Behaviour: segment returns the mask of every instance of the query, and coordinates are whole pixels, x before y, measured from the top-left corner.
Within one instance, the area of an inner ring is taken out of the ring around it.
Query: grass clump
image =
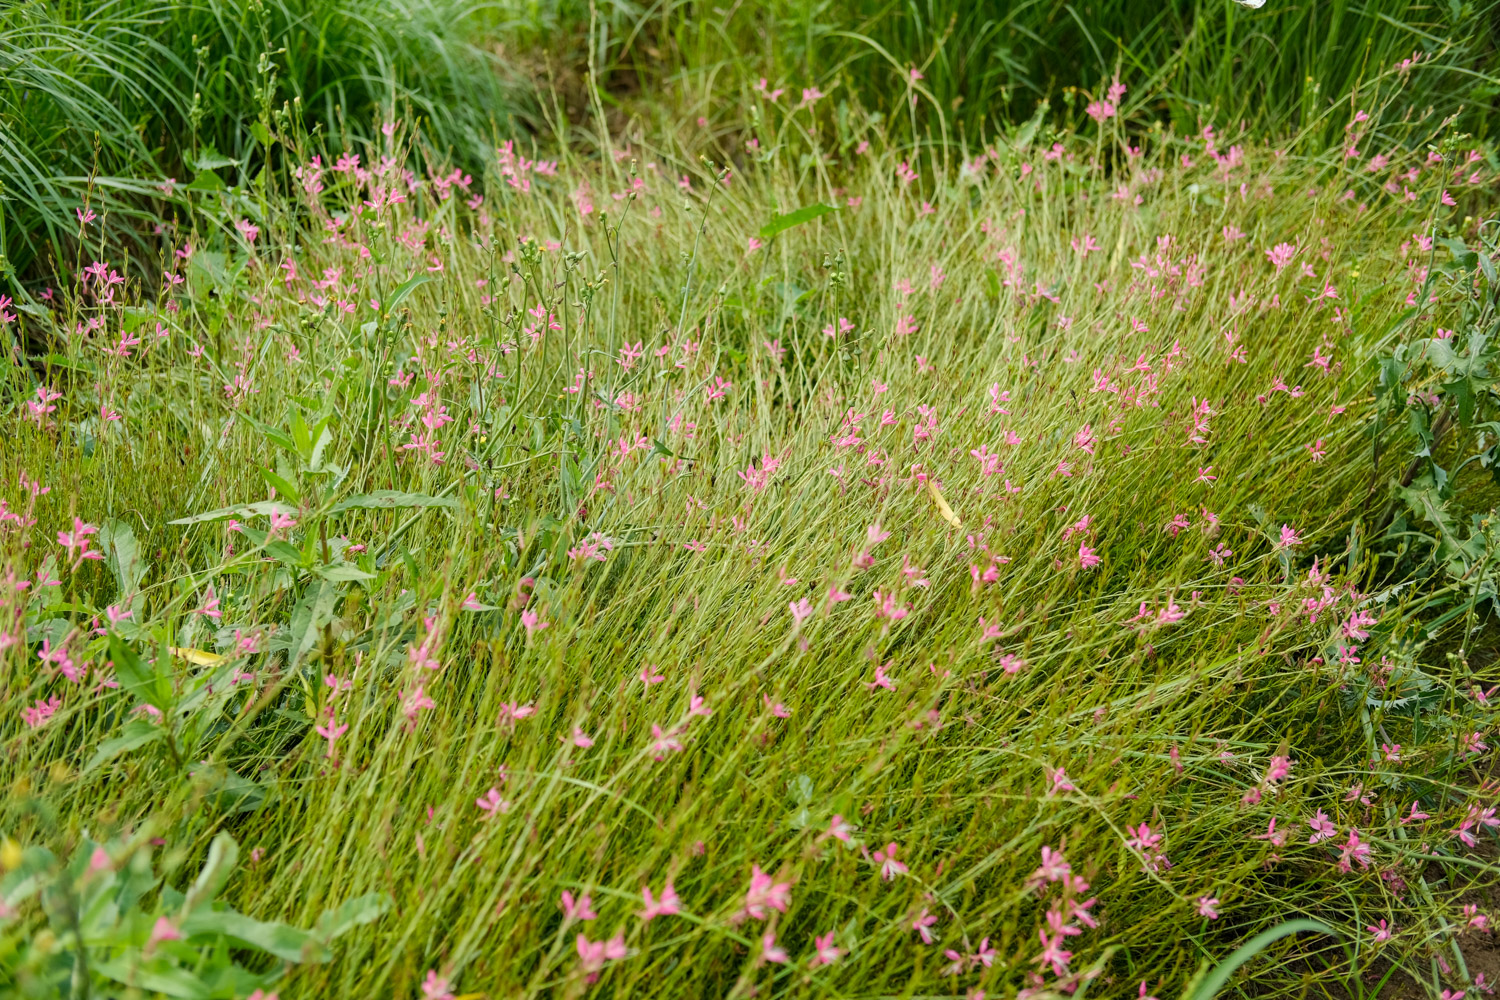
[[[621,995],[1184,995],[1240,943],[1291,918],[1311,918],[1338,936],[1278,938],[1247,967],[1260,992],[1347,991],[1390,972],[1450,991],[1477,985],[1463,957],[1485,925],[1493,827],[1487,603],[1382,510],[1410,461],[1404,427],[1377,419],[1380,359],[1465,317],[1471,285],[1434,285],[1436,239],[1477,245],[1495,167],[1440,125],[1351,114],[1347,134],[1380,158],[1273,147],[1226,130],[1121,132],[1118,114],[1076,133],[1017,128],[982,150],[901,142],[851,123],[835,148],[810,127],[819,96],[764,101],[732,150],[705,128],[661,118],[548,163],[504,143],[480,174],[420,165],[408,125],[335,150],[283,146],[292,182],[251,219],[231,193],[174,232],[159,288],[92,261],[40,311],[5,320],[29,362],[6,369],[3,643],[5,983],[26,996],[85,989],[209,996]]]
[[[119,246],[155,251],[155,225],[185,207],[181,190],[208,171],[230,185],[249,186],[267,163],[273,133],[315,131],[363,134],[381,111],[408,106],[427,123],[425,137],[447,157],[451,149],[472,168],[474,150],[512,131],[533,109],[529,93],[484,39],[510,18],[500,6],[432,0],[254,0],[250,2],[129,0],[44,2],[27,0],[0,8],[0,113],[5,116],[5,144],[0,159],[1,224],[6,268],[32,283],[72,264],[78,212],[87,208],[103,218],[103,235]]]

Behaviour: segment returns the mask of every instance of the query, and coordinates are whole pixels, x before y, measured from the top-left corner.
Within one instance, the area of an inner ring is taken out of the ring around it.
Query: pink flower
[[[928,910],[924,908],[911,925],[913,930],[920,936],[924,944],[931,945],[934,939],[929,928],[937,922],[937,917],[931,915]]]
[[[36,729],[44,725],[55,714],[62,704],[58,697],[54,696],[46,700],[38,699],[32,707],[21,709],[23,720],[29,728]]]
[[[1297,535],[1296,531],[1284,523],[1281,527],[1278,548],[1288,549],[1294,547],[1302,543],[1302,539]]]
[[[1071,867],[1060,850],[1056,851],[1044,845],[1041,850],[1041,865],[1032,875],[1029,881],[1039,884],[1043,881],[1055,883],[1071,873]]]
[[[1308,823],[1313,832],[1308,841],[1310,845],[1315,844],[1322,840],[1328,839],[1336,835],[1336,828],[1321,808]]]
[[[335,720],[332,716],[332,708],[330,705],[330,717],[327,724],[315,727],[315,732],[328,741],[328,748],[326,756],[331,759],[336,757],[336,742],[349,728],[348,724],[337,725]]]
[[[598,973],[606,962],[622,959],[626,956],[627,952],[622,931],[606,941],[591,942],[582,934],[577,935],[575,945],[585,971],[592,976]]]
[[[1266,256],[1275,267],[1278,275],[1292,260],[1296,255],[1297,249],[1294,245],[1287,243],[1281,243],[1264,252]]]
[[[591,921],[597,918],[597,914],[591,909],[591,896],[585,894],[575,899],[570,891],[565,890],[561,893],[560,906],[564,913],[564,921],[580,920]]]
[[[1390,940],[1394,928],[1388,925],[1387,920],[1383,918],[1379,920],[1377,925],[1369,925],[1365,928],[1372,936],[1372,943],[1378,944]]]
[[[1351,829],[1345,844],[1341,848],[1341,854],[1338,864],[1341,870],[1347,872],[1351,869],[1350,860],[1357,860],[1362,868],[1368,868],[1370,863],[1371,845],[1360,840],[1357,829]]]
[[[835,935],[833,931],[825,935],[815,937],[815,955],[811,963],[814,966],[834,964],[842,955],[843,951],[833,945]]]
[[[762,935],[762,951],[760,963],[769,962],[780,964],[788,963],[788,955],[784,950],[776,946],[775,932],[768,930]]]
[[[499,717],[496,724],[514,730],[515,723],[536,713],[535,706],[530,704],[522,705],[512,702],[501,704]]]
[[[660,761],[665,760],[665,755],[670,752],[680,752],[683,748],[683,744],[672,733],[663,731],[660,725],[652,723],[652,747],[654,754],[653,760]]]
[[[1287,756],[1274,756],[1262,780],[1268,784],[1272,784],[1284,778],[1289,774],[1292,762]]]
[[[897,874],[904,874],[908,873],[908,867],[896,859],[898,845],[894,842],[890,842],[883,851],[878,850],[873,853],[873,861],[880,866],[880,873],[883,880],[892,881]]]
[[[1220,902],[1217,898],[1206,895],[1198,897],[1197,902],[1198,914],[1211,920],[1215,920],[1219,917],[1218,907]]]
[[[847,822],[841,814],[835,814],[832,818],[826,835],[837,839],[846,844],[851,843],[851,836],[856,828]]]
[[[1054,976],[1062,976],[1067,974],[1068,964],[1074,954],[1062,948],[1066,938],[1062,933],[1057,934],[1051,939],[1043,929],[1038,931],[1044,950],[1031,960],[1043,966],[1050,965]]]
[[[1080,543],[1078,554],[1080,566],[1085,570],[1090,569],[1100,564],[1103,560],[1096,553],[1094,549],[1089,548],[1086,544]]]
[[[491,816],[508,812],[511,806],[510,802],[502,798],[498,788],[492,786],[484,796],[476,800],[476,804],[480,810],[488,812]]]
[[[644,909],[638,915],[642,921],[648,922],[658,916],[677,915],[679,911],[679,899],[669,878],[663,889],[659,899],[654,899],[651,889],[647,886],[642,885],[642,893],[644,901]]]
[[[219,607],[220,602],[211,584],[208,588],[202,604],[194,613],[217,620],[222,620],[222,613]]]
[[[776,883],[772,877],[761,870],[757,865],[753,865],[751,883],[746,895],[744,910],[745,916],[759,920],[767,919],[767,907],[785,913],[790,901],[790,883]]]
[[[179,929],[164,916],[160,916],[156,921],[150,933],[146,947],[148,952],[154,949],[156,944],[165,941],[181,940],[183,936]]]
[[[429,969],[424,980],[421,985],[423,1000],[454,1000],[454,996],[449,989],[449,979],[438,976],[435,970]]]
[[[1108,119],[1115,116],[1117,112],[1116,106],[1108,101],[1093,101],[1086,108],[1086,113],[1097,122],[1101,124]]]
[[[549,627],[550,623],[543,621],[538,613],[529,609],[521,611],[521,622],[527,633],[528,642],[534,633]]]

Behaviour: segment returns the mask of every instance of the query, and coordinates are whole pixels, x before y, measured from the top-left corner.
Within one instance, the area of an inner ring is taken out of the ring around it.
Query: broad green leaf
[[[427,273],[422,273],[409,278],[394,289],[386,306],[387,310],[394,310],[417,288],[431,281],[436,280],[434,275]]]
[[[326,565],[321,565],[314,567],[314,572],[323,579],[333,582],[346,582],[363,581],[374,579],[376,575],[365,571],[352,563],[342,562]]]
[[[328,942],[342,935],[355,927],[370,923],[385,914],[392,905],[392,898],[385,893],[375,892],[347,901],[334,910],[325,911],[317,922],[317,933],[323,942]]]
[[[238,857],[238,845],[229,833],[222,831],[213,838],[204,867],[185,896],[184,909],[191,911],[204,904],[212,901],[222,889],[230,876]]]
[[[1016,133],[1010,140],[1010,145],[1017,150],[1025,150],[1031,143],[1050,109],[1050,101],[1042,100],[1038,105],[1034,114]]]
[[[145,664],[134,650],[117,635],[111,634],[109,638],[110,657],[114,664],[116,678],[123,688],[135,698],[148,703],[165,712],[170,707],[171,691],[170,681],[161,674],[158,666]]]
[[[353,509],[392,509],[438,507],[456,508],[460,506],[457,499],[450,496],[444,497],[382,489],[368,494],[360,494],[348,497],[333,505],[329,512],[334,514]]]
[[[291,661],[295,666],[317,640],[319,631],[332,619],[334,607],[339,597],[339,591],[330,583],[325,581],[315,590],[309,589],[293,610],[290,623],[291,638],[295,644]]]
[[[139,545],[129,525],[122,520],[110,519],[100,528],[101,545],[109,555],[109,565],[115,576],[120,596],[127,598],[134,595],[146,573],[146,568],[140,556]]]
[[[212,170],[239,165],[240,161],[219,153],[213,145],[206,145],[192,159],[193,168],[199,171]]]
[[[160,725],[144,720],[136,719],[125,725],[121,735],[102,742],[94,754],[83,768],[83,773],[87,774],[121,754],[159,740],[163,735],[163,730]]]
[[[246,778],[229,769],[222,769],[206,775],[212,782],[211,790],[204,800],[214,807],[228,814],[252,812],[260,808],[268,798],[267,786]],[[205,776],[201,771],[199,776]]]
[[[213,994],[206,984],[187,970],[177,967],[164,958],[142,961],[138,956],[127,953],[126,956],[106,961],[93,960],[89,966],[99,974],[123,985],[132,986],[183,1000],[208,1000]]]
[[[328,419],[324,418],[313,430],[314,442],[307,463],[309,472],[317,472],[323,469],[322,456],[327,447],[333,440],[332,430],[328,425]]]
[[[265,548],[266,553],[281,563],[295,568],[303,566],[303,552],[283,539],[275,539],[268,543]]]
[[[759,236],[762,240],[769,239],[789,229],[838,210],[834,206],[818,203],[800,208],[792,212],[776,216],[760,229]]]
[[[300,963],[306,962],[317,963],[328,961],[333,955],[309,932],[278,922],[263,922],[228,909],[220,910],[198,909],[182,920],[179,929],[187,936],[220,934],[289,962]]]
[[[226,190],[226,185],[212,170],[204,170],[199,172],[190,183],[184,186],[185,190],[193,191],[220,192]]]
[[[290,421],[290,429],[297,453],[306,461],[310,456],[312,445],[312,434],[300,411],[293,409]]]

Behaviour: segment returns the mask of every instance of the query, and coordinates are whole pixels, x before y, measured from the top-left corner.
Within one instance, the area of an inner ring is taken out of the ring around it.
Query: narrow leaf
[[[759,236],[762,240],[769,239],[784,231],[838,210],[834,206],[820,203],[800,208],[792,212],[776,216],[760,229]]]
[[[1257,935],[1236,950],[1222,962],[1211,970],[1192,995],[1192,1000],[1212,1000],[1227,983],[1235,971],[1275,941],[1289,935],[1306,931],[1338,936],[1338,932],[1326,925],[1310,919],[1293,919],[1278,924]]]
[[[387,309],[394,310],[417,288],[431,281],[436,280],[434,274],[422,273],[409,278],[394,289],[387,304]]]

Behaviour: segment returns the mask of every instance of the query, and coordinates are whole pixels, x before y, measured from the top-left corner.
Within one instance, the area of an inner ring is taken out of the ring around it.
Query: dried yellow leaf
[[[207,651],[191,648],[167,647],[171,654],[196,665],[207,666],[217,666],[227,661],[227,657]]]
[[[929,493],[936,505],[941,516],[951,525],[955,528],[962,528],[962,523],[937,488],[933,480],[929,478],[925,481]]]

